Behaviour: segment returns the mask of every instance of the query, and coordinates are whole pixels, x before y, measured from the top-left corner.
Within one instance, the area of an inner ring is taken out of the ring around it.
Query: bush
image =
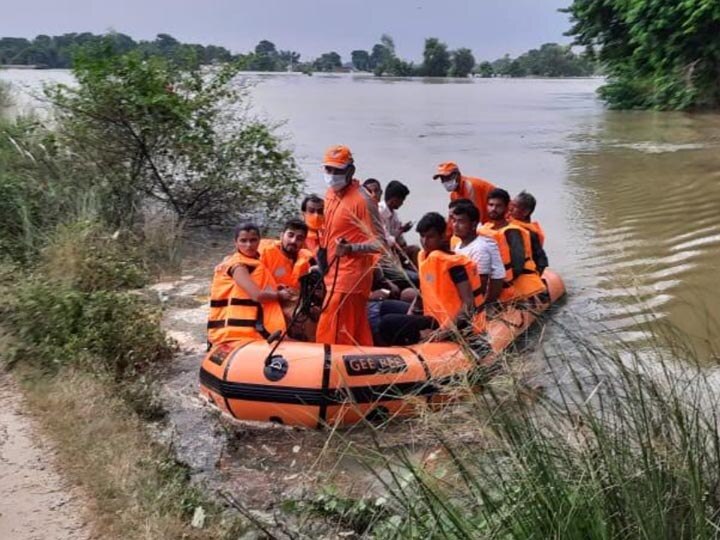
[[[46,282],[37,277],[32,277],[12,289],[12,304],[5,307],[5,323],[15,338],[15,349],[10,359],[11,363],[25,362],[52,372],[63,366],[69,365],[96,372],[108,372],[118,378],[145,371],[154,365],[171,357],[173,348],[160,326],[160,310],[132,293],[103,291],[83,292],[66,285]]]
[[[59,226],[50,236],[40,255],[40,270],[43,276],[82,292],[139,288],[146,284],[148,276],[141,255],[137,249],[128,246],[131,239],[122,237],[120,231],[111,234],[98,223],[86,221],[80,221]]]
[[[73,71],[78,84],[72,87],[57,85],[46,89],[47,97],[54,103],[58,130],[64,151],[89,170],[95,171],[104,216],[112,226],[134,224],[142,207],[148,204],[160,206],[173,212],[181,222],[212,225],[234,223],[240,218],[253,214],[271,220],[281,217],[295,204],[304,182],[290,152],[284,149],[270,127],[248,116],[246,94],[235,79],[240,66],[229,64],[202,71],[195,65],[182,66],[161,57],[144,57],[139,51],[119,56],[109,43],[80,50],[73,61]]]

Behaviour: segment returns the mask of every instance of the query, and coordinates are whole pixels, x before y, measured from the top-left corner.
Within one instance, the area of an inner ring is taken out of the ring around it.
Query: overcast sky
[[[494,59],[507,52],[515,55],[546,42],[569,42],[562,34],[569,26],[566,14],[557,13],[557,9],[569,5],[570,0],[26,0],[20,1],[0,0],[0,36],[28,37],[86,31],[101,33],[111,29],[131,35],[134,39],[152,39],[158,33],[169,33],[184,42],[222,45],[234,52],[248,52],[261,38],[273,41],[279,48],[299,51],[306,60],[335,49],[347,62],[352,49],[370,49],[382,33],[388,33],[394,38],[399,57],[420,60],[425,37],[438,37],[452,48],[470,47],[478,59]]]

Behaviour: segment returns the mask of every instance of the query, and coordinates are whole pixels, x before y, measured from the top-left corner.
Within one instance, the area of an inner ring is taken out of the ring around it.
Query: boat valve
[[[281,380],[287,373],[289,366],[287,360],[280,355],[272,355],[265,360],[264,375],[269,381],[275,382]]]

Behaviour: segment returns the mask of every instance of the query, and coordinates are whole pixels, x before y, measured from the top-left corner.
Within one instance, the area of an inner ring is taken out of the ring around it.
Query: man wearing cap
[[[459,199],[470,199],[480,211],[481,222],[484,223],[488,221],[487,205],[488,195],[496,186],[486,180],[479,178],[464,176],[461,173],[458,166],[455,162],[449,161],[438,165],[436,173],[432,178],[441,180],[443,186],[450,194],[451,201]]]
[[[325,181],[328,187],[325,198],[325,228],[320,247],[325,250],[325,254],[319,254],[318,258],[327,260],[327,271],[325,275],[326,298],[325,306],[317,325],[317,342],[329,344],[353,344],[370,346],[374,343],[367,315],[367,302],[372,288],[373,268],[378,260],[382,245],[380,240],[382,233],[376,229],[380,219],[373,219],[373,212],[377,212],[377,205],[366,190],[362,189],[359,181],[354,179],[355,168],[351,150],[345,146],[339,145],[329,148],[325,153],[323,163]]]

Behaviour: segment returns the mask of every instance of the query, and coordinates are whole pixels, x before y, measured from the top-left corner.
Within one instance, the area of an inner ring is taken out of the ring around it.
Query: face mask
[[[445,188],[447,192],[453,192],[457,189],[458,185],[458,180],[456,179],[451,179],[453,180],[443,181],[442,184],[444,188]]]
[[[326,185],[336,191],[343,189],[347,184],[347,180],[346,176],[342,174],[336,175],[325,173],[324,177]]]
[[[310,229],[315,230],[319,230],[323,228],[324,222],[324,215],[318,214],[305,214],[305,222]]]

